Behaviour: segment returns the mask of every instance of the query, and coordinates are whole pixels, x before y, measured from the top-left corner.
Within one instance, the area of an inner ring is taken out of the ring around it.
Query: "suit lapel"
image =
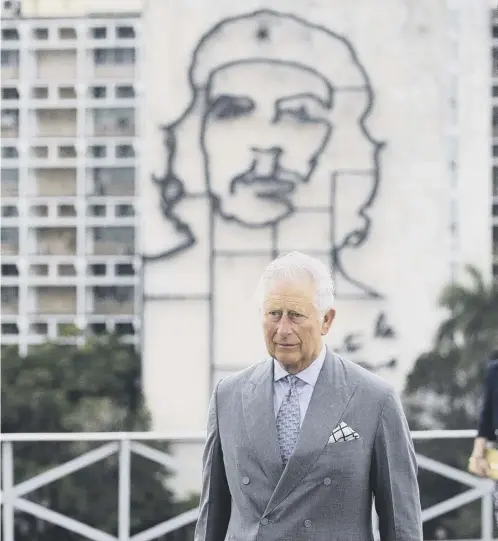
[[[258,367],[243,389],[242,398],[243,414],[248,435],[254,449],[256,457],[265,473],[275,488],[282,474],[283,467],[278,444],[274,411],[273,380],[273,360],[269,359]]]
[[[265,515],[271,511],[295,489],[316,461],[323,450],[333,429],[338,425],[347,406],[354,392],[355,384],[347,381],[343,362],[328,350],[326,357],[313,392],[302,426],[297,444],[266,508]]]

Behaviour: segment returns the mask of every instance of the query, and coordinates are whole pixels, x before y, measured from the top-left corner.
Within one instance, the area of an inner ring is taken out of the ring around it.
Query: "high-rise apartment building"
[[[1,345],[17,344],[23,354],[31,346],[49,339],[76,341],[83,338],[68,337],[74,324],[96,333],[112,329],[132,342],[138,342],[141,309],[140,266],[137,229],[138,173],[140,166],[140,117],[138,113],[140,45],[141,33],[139,6],[129,2],[24,2],[2,1],[1,51]]]
[[[492,210],[493,230],[492,234],[493,242],[493,275],[498,281],[498,7],[492,10],[492,41],[493,45],[492,50],[492,76],[493,80],[492,87],[493,113],[492,111],[492,135],[493,139],[492,148],[493,167],[492,174]]]

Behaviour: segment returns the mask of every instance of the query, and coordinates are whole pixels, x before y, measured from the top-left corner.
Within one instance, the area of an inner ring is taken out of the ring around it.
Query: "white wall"
[[[330,250],[350,231],[365,226],[357,211],[367,200],[375,181],[372,146],[357,124],[366,102],[364,68],[375,96],[365,125],[373,138],[386,143],[380,154],[378,191],[368,213],[371,223],[367,238],[359,247],[346,247],[338,252],[346,274],[365,285],[360,288],[337,269],[337,317],[326,343],[338,349],[349,332],[363,335],[361,351],[346,356],[371,365],[400,389],[418,354],[429,346],[441,313],[436,309],[437,296],[451,277],[451,262],[472,263],[490,272],[489,57],[487,1],[455,2],[450,12],[443,1],[357,0],[354,7],[340,0],[288,0],[285,11],[305,20],[298,24],[281,15],[262,15],[225,28],[201,48],[193,76],[202,92],[207,77],[222,64],[236,63],[219,71],[207,93],[213,101],[216,92],[250,98],[257,108],[230,120],[206,114],[205,99],[200,97],[175,131],[177,138],[174,173],[181,178],[189,196],[171,210],[178,219],[189,225],[197,244],[182,252],[148,263],[145,272],[144,355],[145,388],[157,430],[184,432],[204,430],[209,394],[209,373],[213,370],[215,380],[228,370],[244,368],[265,355],[252,293],[258,277],[272,257],[272,228],[252,229],[229,222],[210,212],[206,196],[206,171],[200,141],[208,154],[211,184],[219,190],[251,164],[251,148],[281,147],[281,166],[297,171],[306,171],[309,158],[323,138],[325,123],[297,122],[294,113],[271,124],[276,99],[289,92],[327,96],[327,81],[333,88],[333,107],[325,110],[305,99],[284,102],[295,111],[304,105],[310,116],[328,121],[332,133],[307,184],[297,183],[296,212],[278,225],[278,250],[314,251],[330,263]],[[188,71],[193,51],[202,35],[223,19],[262,9],[278,10],[282,2],[249,0],[240,8],[228,0],[206,3],[149,1],[145,19],[145,168],[142,180],[143,210],[143,245],[145,253],[156,256],[181,245],[187,235],[161,213],[158,188],[151,180],[151,174],[164,175],[167,155],[159,127],[177,121],[192,100]],[[253,197],[250,191],[242,202],[225,196],[223,210],[253,221],[279,215],[277,208]],[[373,329],[381,311],[396,333],[393,339],[374,338]],[[450,203],[455,197],[459,242],[452,242]],[[451,176],[448,164],[452,141],[458,148],[456,176]],[[309,25],[320,25],[346,39],[335,38]],[[274,64],[247,63],[255,58],[287,62]],[[396,369],[380,369],[384,362],[396,358]],[[197,468],[185,483],[198,487]],[[458,33],[458,48],[452,51],[451,30]],[[453,91],[456,107],[452,116],[448,106]],[[366,288],[380,292],[381,298],[369,298]],[[210,257],[213,249],[232,253]],[[305,69],[288,69],[291,61]],[[256,38],[263,27],[268,38]],[[261,171],[271,162],[257,162]],[[335,192],[333,210],[327,209]]]

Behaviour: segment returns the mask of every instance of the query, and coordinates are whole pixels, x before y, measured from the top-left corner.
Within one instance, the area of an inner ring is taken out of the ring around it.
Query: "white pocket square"
[[[354,440],[360,438],[359,434],[350,427],[344,422],[341,422],[332,432],[331,436],[329,438],[328,442],[333,443]]]

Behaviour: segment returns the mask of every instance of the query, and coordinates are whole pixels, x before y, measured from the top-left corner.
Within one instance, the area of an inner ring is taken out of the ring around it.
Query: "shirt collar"
[[[304,382],[314,387],[324,362],[326,354],[326,346],[322,345],[321,351],[317,357],[307,368],[296,374],[297,377]],[[274,380],[275,382],[289,375],[287,371],[282,367],[278,361],[274,358]]]

